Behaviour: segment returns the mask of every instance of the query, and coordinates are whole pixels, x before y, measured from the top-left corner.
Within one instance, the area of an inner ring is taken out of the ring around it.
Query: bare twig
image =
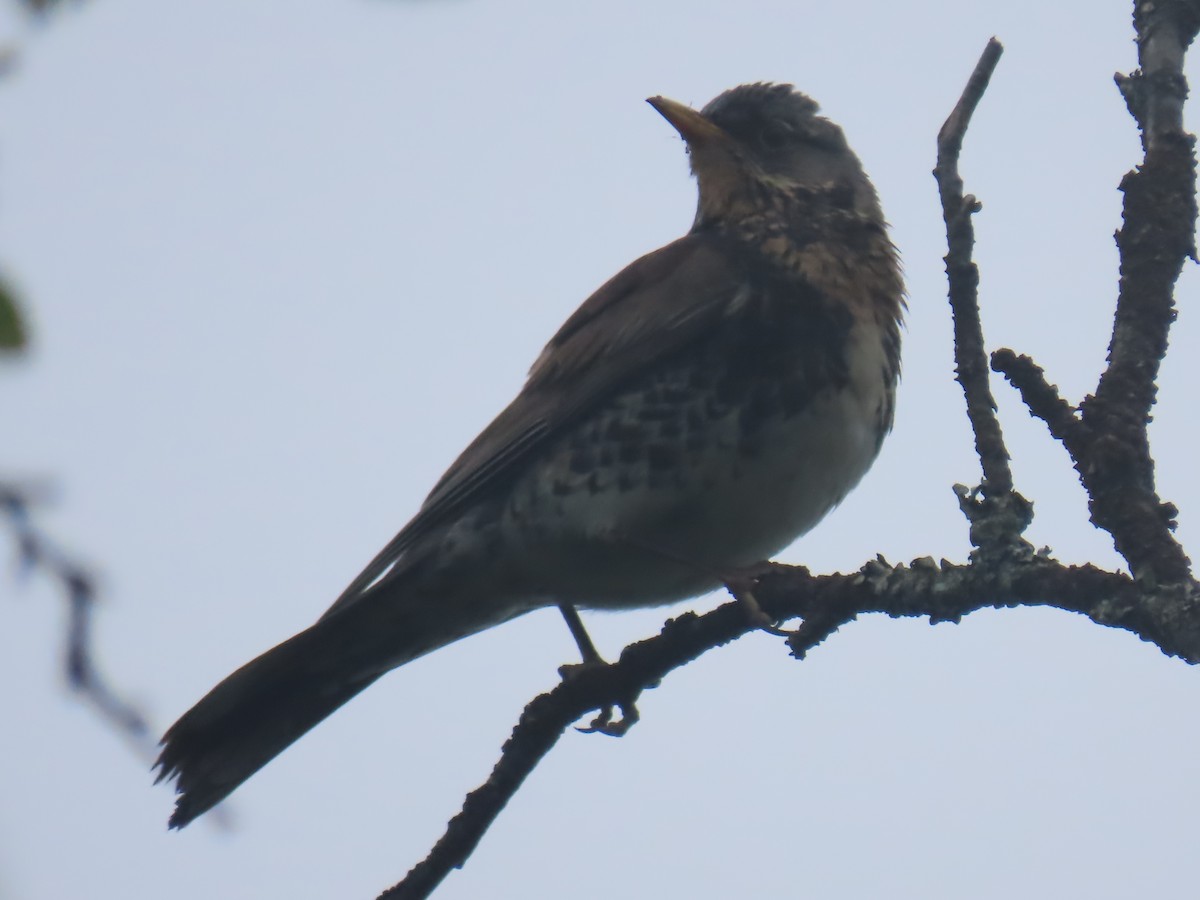
[[[985,91],[1004,48],[994,37],[986,46],[956,106],[939,131],[937,164],[935,170],[947,233],[948,251],[945,260],[954,326],[956,377],[962,388],[983,476],[978,489],[955,485],[960,507],[970,522],[972,543],[980,553],[1030,554],[1033,548],[1020,537],[1032,518],[1032,505],[1014,490],[1009,457],[996,411],[996,405],[989,383],[989,373],[978,304],[979,271],[973,259],[974,235],[972,217],[982,206],[973,195],[965,195],[958,165],[963,141],[972,116]]]
[[[1077,411],[1061,398],[1032,361],[1007,350],[998,351],[992,362],[1020,391],[1031,412],[1043,419],[1069,452],[1088,495],[1092,522],[1112,535],[1114,544],[1136,577],[1155,584],[1175,583],[1195,592],[1189,559],[1172,534],[1176,509],[1157,495],[1147,430],[1161,362],[1166,353],[1169,330],[1175,316],[1173,289],[1187,258],[1195,258],[1196,187],[1194,137],[1182,131],[1182,105],[1188,91],[1183,69],[1184,54],[1200,28],[1200,5],[1195,0],[1137,1],[1134,16],[1140,68],[1129,76],[1119,75],[1115,79],[1140,129],[1144,151],[1143,163],[1122,179],[1124,225],[1116,235],[1121,261],[1121,279],[1107,364],[1094,395],[1084,400]]]
[[[934,174],[938,184],[947,232],[948,252],[945,258],[954,323],[956,376],[964,392],[968,414],[975,436],[976,449],[983,469],[983,490],[988,497],[1007,494],[1013,487],[1008,455],[995,411],[996,406],[988,382],[988,371],[978,306],[978,269],[972,258],[974,234],[971,216],[981,208],[974,195],[963,195],[963,182],[958,170],[958,159],[968,125],[1003,51],[1002,46],[994,37],[987,45],[954,109],[943,125],[938,136],[938,159]]]
[[[1017,355],[1012,350],[1005,348],[995,352],[992,357],[992,370],[1004,375],[1007,379],[1020,393],[1031,413],[1045,422],[1052,435],[1066,446],[1073,457],[1079,452],[1084,452],[1087,431],[1079,420],[1077,410],[1061,397],[1058,388],[1047,381],[1043,370],[1027,355]]]
[[[133,704],[120,697],[100,674],[95,661],[91,629],[97,594],[95,579],[85,566],[72,559],[36,528],[31,521],[28,492],[12,484],[0,483],[0,507],[16,538],[19,565],[26,571],[40,570],[59,584],[67,602],[69,613],[65,659],[66,676],[69,687],[93,706],[109,724],[130,741],[146,759],[153,760],[155,747],[145,717]]]

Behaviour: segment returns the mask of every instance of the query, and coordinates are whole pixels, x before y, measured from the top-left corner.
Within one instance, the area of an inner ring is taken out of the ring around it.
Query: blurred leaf
[[[11,290],[6,282],[0,281],[0,352],[8,352],[23,349],[27,342],[27,335],[26,328]]]
[[[60,5],[59,0],[19,0],[20,5],[24,6],[27,10],[34,14],[45,14],[52,8]]]

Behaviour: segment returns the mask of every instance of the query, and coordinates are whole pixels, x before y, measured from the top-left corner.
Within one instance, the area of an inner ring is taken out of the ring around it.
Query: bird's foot
[[[599,733],[614,737],[624,736],[632,726],[639,721],[640,715],[633,700],[607,704],[601,708],[597,716],[587,726],[575,728],[582,733]],[[559,667],[558,672],[565,683],[584,676],[598,668],[610,665],[596,654],[580,663],[566,664]]]
[[[793,632],[779,627],[778,621],[769,616],[762,608],[753,592],[760,578],[774,570],[774,564],[764,560],[723,574],[722,580],[727,590],[744,609],[750,622],[761,630],[778,637],[789,637]]]
[[[640,715],[635,704],[630,702],[628,703],[611,704],[602,708],[599,713],[588,726],[575,729],[583,733],[599,733],[614,737],[622,737],[639,721]],[[614,719],[615,709],[620,709],[620,718]]]

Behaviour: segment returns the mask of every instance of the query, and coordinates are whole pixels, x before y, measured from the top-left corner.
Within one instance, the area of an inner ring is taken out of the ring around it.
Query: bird
[[[787,83],[755,82],[725,91],[699,110],[658,95],[646,101],[682,136],[699,191],[695,217],[686,235],[632,262],[587,298],[553,336],[533,364],[519,394],[453,462],[408,524],[384,547],[315,624],[257,657],[220,682],[166,731],[156,765],[159,781],[172,780],[178,797],[168,826],[179,829],[210,809],[291,744],[382,675],[429,652],[539,608],[560,607],[587,662],[599,659],[578,617],[578,608],[616,610],[673,603],[718,589],[733,574],[770,558],[816,525],[857,484],[872,464],[893,424],[905,296],[901,266],[874,188],[839,126],[821,115],[817,102]]]

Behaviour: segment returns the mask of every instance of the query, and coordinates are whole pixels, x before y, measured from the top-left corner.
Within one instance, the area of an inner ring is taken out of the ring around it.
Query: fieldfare
[[[517,397],[454,462],[417,513],[314,625],[256,658],[222,681],[167,731],[158,763],[159,779],[174,779],[179,795],[170,825],[180,828],[212,807],[290,744],[386,672],[435,649],[540,607],[559,605],[576,627],[575,607],[618,609],[669,603],[716,589],[728,574],[768,558],[813,527],[864,476],[891,426],[898,374],[903,288],[897,253],[888,237],[877,195],[838,126],[818,115],[818,104],[789,85],[756,83],[725,91],[700,111],[658,96],[648,101],[685,140],[700,194],[694,223],[686,236],[633,262],[590,296],[549,341]]]

